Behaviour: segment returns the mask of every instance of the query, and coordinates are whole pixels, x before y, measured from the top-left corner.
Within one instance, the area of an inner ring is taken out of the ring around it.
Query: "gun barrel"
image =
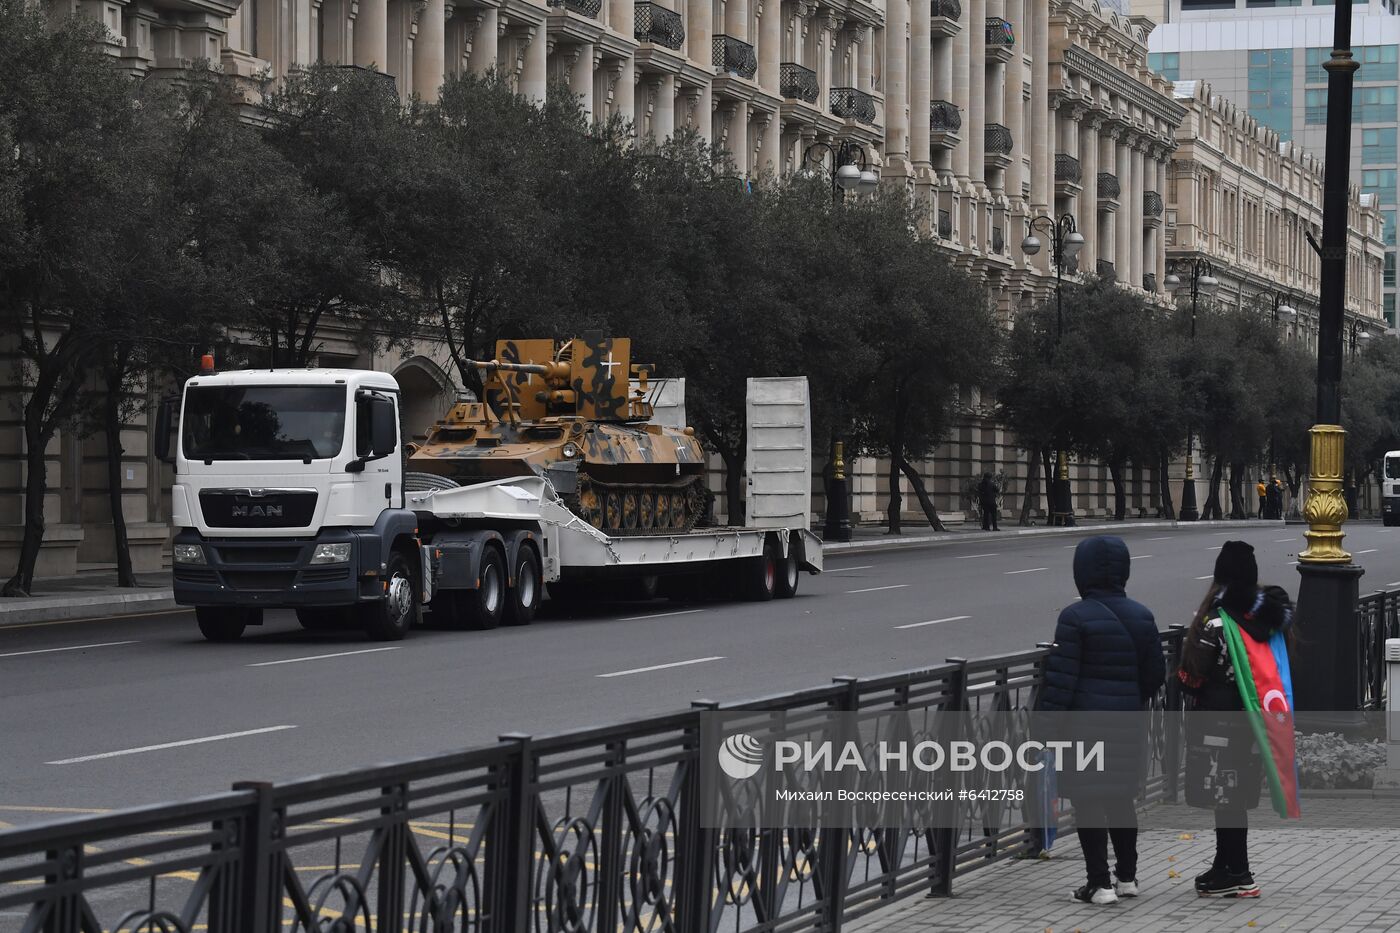
[[[497,360],[482,361],[472,360],[468,363],[476,368],[487,371],[499,370],[517,372],[523,372],[544,375],[548,375],[550,371],[548,367],[542,364],[505,362]]]

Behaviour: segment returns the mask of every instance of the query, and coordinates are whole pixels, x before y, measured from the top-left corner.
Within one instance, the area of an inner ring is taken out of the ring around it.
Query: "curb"
[[[131,615],[179,608],[175,601],[172,589],[167,588],[66,597],[40,597],[0,601],[0,628],[33,623],[67,621],[91,617]]]
[[[848,551],[863,551],[900,548],[936,544],[990,540],[1004,540],[1010,537],[1049,535],[1082,534],[1088,532],[1118,532],[1135,529],[1208,527],[1215,528],[1236,528],[1283,527],[1284,522],[1253,519],[1185,522],[1167,521],[1123,522],[1065,527],[1010,528],[997,532],[953,532],[919,536],[905,536],[884,540],[879,539],[823,544],[823,554],[830,554]]]

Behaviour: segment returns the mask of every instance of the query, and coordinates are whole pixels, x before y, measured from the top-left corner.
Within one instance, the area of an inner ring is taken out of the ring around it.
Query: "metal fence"
[[[698,753],[701,716],[706,709],[808,712],[897,710],[915,717],[948,711],[1015,712],[1033,709],[1049,646],[1031,651],[873,678],[843,679],[826,686],[731,705],[699,704],[690,711],[541,738],[515,735],[470,751],[281,784],[238,784],[230,793],[0,833],[0,917],[22,917],[21,933],[222,933],[522,931],[573,933],[839,930],[843,923],[906,896],[951,893],[955,878],[1027,849],[1029,832],[1018,802],[950,802],[929,824],[860,830],[796,823],[787,829],[762,829],[744,805],[725,806],[722,830],[701,826]],[[1171,676],[1154,703],[1144,799],[1175,799],[1181,760],[1180,698]],[[1184,631],[1179,625],[1161,637],[1169,671],[1176,670]],[[994,787],[1012,779],[1000,774],[969,773],[966,787]]]
[[[1360,667],[1358,708],[1362,710],[1384,710],[1386,706],[1386,678],[1385,641],[1389,638],[1400,638],[1400,590],[1375,592],[1358,599],[1357,617],[1360,640],[1359,653]]]

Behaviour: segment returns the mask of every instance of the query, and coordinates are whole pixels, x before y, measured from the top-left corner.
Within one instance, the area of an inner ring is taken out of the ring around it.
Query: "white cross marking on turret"
[[[609,379],[613,378],[613,375],[611,371],[612,368],[621,364],[618,362],[614,362],[612,353],[610,352],[606,362],[602,364],[607,370]]]

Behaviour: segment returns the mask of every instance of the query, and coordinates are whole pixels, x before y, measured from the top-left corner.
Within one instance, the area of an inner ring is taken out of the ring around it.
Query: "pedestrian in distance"
[[[1267,779],[1274,808],[1282,818],[1299,818],[1292,712],[1294,708],[1287,640],[1294,612],[1286,591],[1276,586],[1260,588],[1254,549],[1244,541],[1227,541],[1217,558],[1212,582],[1185,638],[1178,677],[1188,697],[1186,741],[1186,803],[1215,812],[1216,851],[1210,869],[1195,878],[1195,891],[1201,897],[1258,898],[1261,891],[1251,872],[1247,848],[1248,811],[1259,805],[1262,783]]]
[[[986,472],[978,486],[978,493],[979,507],[982,517],[982,531],[999,531],[998,520],[998,499],[999,489],[991,472]]]
[[[1269,485],[1261,478],[1257,485],[1258,503],[1258,516],[1261,520],[1269,517],[1267,509],[1268,507],[1268,499]]]
[[[1266,487],[1266,508],[1265,517],[1273,520],[1282,519],[1282,486],[1278,478],[1271,478]]]
[[[1081,598],[1060,612],[1036,709],[1046,713],[1112,713],[1116,716],[1094,716],[1095,736],[1105,743],[1106,768],[1061,771],[1058,790],[1074,804],[1078,835],[1087,868],[1087,883],[1073,892],[1073,900],[1099,905],[1138,895],[1136,799],[1145,755],[1146,732],[1137,716],[1165,682],[1165,666],[1158,629],[1152,611],[1125,594],[1130,568],[1129,551],[1123,539],[1113,536],[1093,536],[1078,543],[1073,560],[1074,580]],[[1111,840],[1116,864],[1110,877],[1108,847]]]

